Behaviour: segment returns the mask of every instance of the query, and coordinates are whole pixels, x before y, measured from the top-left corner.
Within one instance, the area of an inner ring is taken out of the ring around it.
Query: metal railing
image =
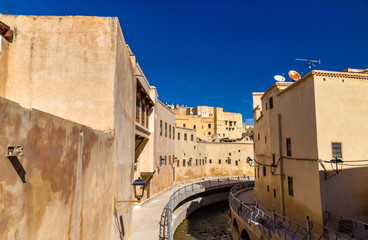
[[[240,201],[236,196],[240,191],[251,190],[254,186],[254,182],[249,182],[234,186],[230,191],[229,200],[230,206],[236,213],[239,216],[249,224],[251,223],[260,228],[271,237],[273,233],[278,233],[278,235],[286,239],[301,239],[305,240],[320,239],[336,240],[351,239],[367,239],[368,225],[365,223],[354,220],[349,218],[326,212],[328,215],[327,221],[322,225],[312,220],[307,217],[306,221],[307,225],[306,226],[290,219],[273,211],[272,213],[266,213],[252,204],[246,204]],[[335,229],[326,224],[329,220],[332,224],[332,218],[337,219],[337,224],[333,225],[338,227]]]
[[[160,223],[159,240],[173,240],[173,234],[174,236],[172,221],[172,214],[176,207],[182,202],[186,199],[190,197],[199,193],[204,192],[212,188],[215,188],[219,186],[231,186],[240,182],[247,182],[252,181],[254,186],[254,176],[244,176],[242,177],[236,177],[224,178],[193,183],[179,189],[172,194],[169,201],[165,207],[161,216]]]

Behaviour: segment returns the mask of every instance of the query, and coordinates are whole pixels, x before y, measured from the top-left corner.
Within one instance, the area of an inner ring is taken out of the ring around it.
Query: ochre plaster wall
[[[24,109],[17,104],[6,99],[0,98],[0,158],[0,209],[1,213],[0,224],[0,239],[112,239],[117,231],[112,213],[113,194],[115,185],[112,177],[117,170],[115,166],[114,155],[116,141],[113,134],[94,130],[88,127],[36,110]],[[24,184],[6,155],[7,145],[19,145],[24,147],[24,156],[18,157],[19,162],[26,172]],[[129,222],[127,221],[125,227],[129,227]]]
[[[321,190],[323,205],[323,209],[338,214],[363,221],[368,222],[368,162],[355,162],[368,159],[368,148],[364,146],[368,141],[368,114],[367,110],[368,106],[368,78],[367,74],[340,73],[324,72],[317,72],[314,76],[316,105],[316,119],[318,138],[317,137],[319,159],[330,161],[332,158],[332,142],[336,142],[341,143],[342,153],[342,159],[346,165],[342,167],[342,172],[337,175],[329,175],[326,179],[323,171],[323,167],[319,166],[320,174]],[[325,169],[332,170],[330,163],[324,163]]]
[[[0,20],[9,26],[14,32],[13,41],[2,48],[2,55],[0,65],[2,75],[0,79],[0,92],[1,96],[20,103],[24,107],[38,109],[101,130],[113,129],[114,119],[113,115],[114,97],[114,85],[118,28],[118,18],[75,16],[28,16],[0,15]]]

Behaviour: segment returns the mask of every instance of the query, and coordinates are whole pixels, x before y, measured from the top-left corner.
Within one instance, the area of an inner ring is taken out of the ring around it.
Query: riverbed
[[[229,205],[228,201],[224,201],[203,207],[199,209],[186,218],[178,227],[175,232],[174,237],[175,240],[231,240],[230,229],[231,219]]]

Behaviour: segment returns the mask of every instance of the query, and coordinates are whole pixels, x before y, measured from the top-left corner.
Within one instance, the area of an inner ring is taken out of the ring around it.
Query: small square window
[[[208,135],[211,135],[211,132],[208,132]]]
[[[340,159],[342,158],[341,143],[332,143],[332,157],[333,159],[337,158]]]

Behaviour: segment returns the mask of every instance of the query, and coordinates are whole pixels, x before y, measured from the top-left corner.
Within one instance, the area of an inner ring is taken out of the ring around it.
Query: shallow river
[[[179,225],[175,232],[174,237],[175,240],[231,240],[230,229],[231,219],[228,200],[218,203],[204,207],[198,210],[193,213]]]

